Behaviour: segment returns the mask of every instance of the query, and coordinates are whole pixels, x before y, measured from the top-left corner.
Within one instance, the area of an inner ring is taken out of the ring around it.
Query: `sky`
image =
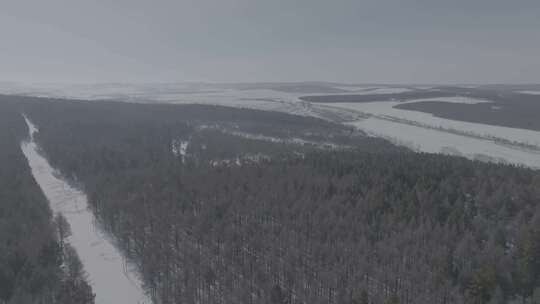
[[[534,0],[219,0],[0,0],[0,81],[29,82],[253,82],[326,81],[354,83],[540,83],[540,1]]]

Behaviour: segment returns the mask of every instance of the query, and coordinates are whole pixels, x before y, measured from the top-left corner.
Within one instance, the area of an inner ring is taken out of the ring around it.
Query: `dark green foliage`
[[[270,291],[270,303],[273,304],[285,304],[285,296],[280,286],[278,285],[274,285]]]
[[[369,297],[367,291],[364,289],[363,289],[357,294],[353,295],[353,297],[351,303],[352,304],[369,304]]]
[[[384,304],[397,304],[401,303],[399,301],[399,297],[396,295],[392,295],[388,297],[384,302]]]

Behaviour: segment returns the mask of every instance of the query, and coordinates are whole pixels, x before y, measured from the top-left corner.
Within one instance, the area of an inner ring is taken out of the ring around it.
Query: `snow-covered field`
[[[470,104],[487,103],[491,102],[491,101],[484,99],[473,98],[469,97],[460,96],[457,96],[453,97],[444,97],[430,98],[420,99],[410,100],[405,103],[409,103],[426,101],[430,101],[443,102],[451,103]]]
[[[404,102],[375,102],[371,103],[332,103],[332,107],[349,110],[353,113],[369,116],[349,123],[372,135],[386,138],[398,144],[409,146],[419,151],[435,153],[445,153],[451,151],[472,159],[479,159],[478,155],[491,157],[493,161],[500,161],[533,167],[540,168],[540,132],[529,130],[458,121],[436,117],[428,113],[397,109],[393,107]],[[424,99],[432,101],[472,103],[487,102],[484,100],[456,97],[458,98],[446,98]],[[405,103],[419,102],[425,100],[412,100]],[[485,157],[481,157],[480,160],[490,160]],[[500,107],[492,110],[502,110]]]
[[[94,215],[87,208],[87,198],[84,193],[72,187],[56,175],[54,170],[40,153],[32,135],[38,130],[30,121],[26,120],[31,134],[31,141],[22,143],[21,148],[28,161],[34,177],[46,196],[54,213],[62,213],[70,224],[72,234],[67,241],[75,248],[88,275],[89,281],[96,296],[96,304],[132,303],[137,304],[152,303],[143,291],[141,282],[136,272],[125,260],[109,238],[96,227]]]
[[[438,153],[448,154],[462,156],[472,159],[495,162],[512,163],[540,169],[540,153],[520,149],[498,144],[492,141],[482,140],[478,139],[411,125],[398,123],[386,120],[373,118],[369,118],[348,123],[366,132],[370,135],[384,138],[396,144],[405,146],[419,152]]]
[[[185,83],[181,84],[161,84],[157,85],[117,84],[56,86],[48,85],[35,86],[31,88],[10,86],[10,92],[23,91],[28,95],[90,99],[110,99],[129,102],[221,105],[225,106],[283,112],[292,114],[317,117],[329,120],[350,123],[371,134],[391,139],[397,143],[415,147],[419,151],[440,153],[451,151],[470,158],[475,158],[479,155],[486,155],[497,160],[504,160],[511,163],[539,168],[540,132],[483,124],[457,121],[436,117],[431,114],[393,108],[401,102],[341,103],[319,104],[303,101],[298,98],[308,94],[283,92],[269,88],[240,88],[234,85],[199,83]],[[343,86],[335,85],[334,88],[349,90],[348,94],[380,94],[397,93],[420,89],[429,90],[429,87],[365,86]],[[406,102],[433,101],[472,104],[490,102],[487,100],[456,96],[452,97],[410,100]],[[493,106],[492,111],[505,111],[504,107]],[[6,88],[0,84],[0,92],[5,92]],[[485,156],[481,160],[489,160]]]
[[[291,113],[301,115],[308,115],[309,107],[309,103],[299,100],[300,94],[282,92],[264,89],[250,90],[227,89],[217,92],[207,92],[184,94],[170,94],[159,96],[152,96],[152,101],[180,104],[203,104],[228,106],[242,108],[256,109]]]
[[[243,132],[222,130],[226,133],[236,136],[248,139],[258,140],[271,142],[278,143],[282,143],[293,144],[303,146],[305,145],[314,146],[325,149],[347,149],[351,147],[336,144],[329,142],[323,142],[311,141],[300,138],[290,138],[290,139],[267,136],[260,134],[254,134]]]
[[[540,91],[519,91],[518,93],[533,95],[540,95]]]
[[[395,94],[414,91],[416,90],[416,88],[402,87],[386,87],[382,86],[368,87],[361,87],[341,86],[337,86],[334,88],[342,89],[350,91],[350,92],[342,94],[368,95],[377,94]]]
[[[45,84],[22,85],[10,83],[0,83],[0,94],[9,94],[42,97],[76,99],[85,100],[111,100],[138,103],[165,103],[217,105],[251,109],[282,112],[300,115],[319,116],[309,109],[309,103],[300,100],[299,97],[306,94],[284,92],[266,89],[242,89],[236,88],[232,85],[216,85],[200,83],[163,84],[156,85],[122,84],[75,85]]]
[[[417,102],[419,100],[414,100],[406,102],[383,102],[361,103],[333,103],[332,106],[342,109],[346,109],[355,112],[370,114],[376,116],[372,119],[383,118],[398,118],[420,123],[432,127],[459,131],[465,133],[469,133],[480,136],[501,138],[509,141],[513,141],[525,144],[540,146],[540,132],[536,131],[513,128],[483,124],[458,121],[437,117],[431,114],[415,111],[405,110],[394,108],[394,106],[401,104]],[[456,102],[460,99],[450,98],[439,98],[437,101]],[[468,103],[479,102],[486,102],[483,100],[466,99]],[[502,110],[504,109],[498,108],[493,110]]]

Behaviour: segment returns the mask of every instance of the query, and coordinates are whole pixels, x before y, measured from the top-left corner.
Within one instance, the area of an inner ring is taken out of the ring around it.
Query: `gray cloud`
[[[0,80],[55,81],[285,81],[320,80],[355,82],[426,83],[439,82],[540,82],[540,19],[540,1],[467,0],[446,1],[438,0],[344,0],[338,1],[316,0],[157,0],[102,0],[92,1],[60,0],[4,1],[0,15],[0,37],[3,42],[0,51]]]

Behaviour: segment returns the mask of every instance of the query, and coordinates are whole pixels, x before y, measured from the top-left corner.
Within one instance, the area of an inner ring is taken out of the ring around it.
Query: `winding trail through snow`
[[[148,304],[152,303],[143,290],[142,284],[136,271],[129,267],[122,255],[107,236],[96,227],[94,215],[88,209],[86,194],[74,188],[56,175],[55,171],[41,154],[33,136],[38,129],[25,117],[30,133],[30,140],[22,143],[21,148],[28,161],[35,179],[41,188],[48,200],[53,213],[62,213],[70,224],[72,234],[67,241],[75,248],[88,275],[89,282],[96,296],[96,304]]]

